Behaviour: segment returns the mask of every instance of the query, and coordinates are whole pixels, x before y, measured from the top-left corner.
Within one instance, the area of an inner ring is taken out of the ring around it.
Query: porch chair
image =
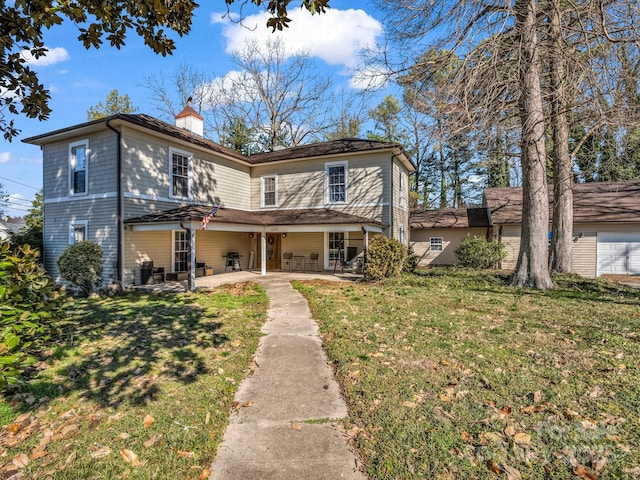
[[[285,269],[285,265],[288,271],[291,271],[292,267],[293,252],[284,252],[282,256],[283,256],[283,269]]]
[[[319,254],[320,253],[314,252],[309,255],[309,269],[313,271],[319,271]]]

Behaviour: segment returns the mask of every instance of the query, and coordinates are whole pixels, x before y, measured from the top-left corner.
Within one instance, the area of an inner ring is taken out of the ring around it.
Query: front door
[[[267,270],[276,270],[281,268],[281,264],[280,259],[281,256],[280,251],[280,244],[281,234],[277,233],[266,233],[266,251],[267,263],[266,261]]]

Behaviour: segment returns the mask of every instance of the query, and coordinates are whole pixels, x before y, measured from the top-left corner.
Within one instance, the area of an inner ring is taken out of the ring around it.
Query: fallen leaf
[[[20,469],[24,468],[28,465],[29,461],[29,457],[25,454],[24,453],[20,453],[13,458],[12,463],[15,466]]]
[[[159,441],[162,437],[162,435],[153,435],[146,441],[145,441],[143,445],[147,448],[149,448]]]
[[[207,480],[211,475],[211,470],[207,469],[204,469],[197,478],[197,480]]]
[[[125,440],[129,438],[131,436],[128,433],[124,432],[122,433],[121,433],[118,437],[123,440]]]
[[[512,407],[510,406],[505,406],[498,412],[501,413],[503,415],[510,415],[512,412]]]
[[[501,442],[504,440],[504,435],[498,432],[485,432],[483,435],[484,438],[489,441],[492,442],[496,443]]]
[[[410,401],[404,401],[402,404],[402,406],[409,408],[416,408],[417,406],[418,405],[414,402]]]
[[[14,435],[20,431],[22,427],[23,426],[19,423],[12,423],[9,427],[9,432],[13,435]]]
[[[155,420],[153,416],[149,414],[147,414],[144,419],[143,422],[143,424],[144,428],[148,428],[153,424]]]
[[[178,451],[178,456],[181,458],[195,458],[195,452],[191,451]]]
[[[302,430],[302,426],[299,424],[295,422],[294,421],[291,425],[292,429],[299,431]]]
[[[111,449],[109,447],[105,446],[101,446],[91,452],[90,456],[95,459],[103,458],[110,454],[111,453]]]
[[[503,431],[505,435],[512,437],[516,434],[516,431],[514,426],[512,425],[508,425]]]
[[[72,424],[73,425],[68,425],[63,428],[60,433],[64,437],[69,433],[74,431],[78,429],[78,425]]]
[[[207,425],[210,423],[211,415],[211,414],[208,410],[205,417],[205,425]]]
[[[531,435],[528,434],[523,432],[521,432],[514,435],[514,442],[518,444],[530,445],[531,441]]]
[[[474,439],[473,438],[468,432],[464,431],[460,435],[463,442],[468,443],[474,443]]]
[[[522,480],[522,476],[520,472],[516,468],[509,466],[505,464],[501,464],[503,469],[507,475],[507,480]]]
[[[123,460],[127,463],[133,465],[131,466],[137,467],[141,465],[141,463],[136,453],[131,450],[127,449],[123,449],[121,450],[120,451],[120,455]]]
[[[500,474],[501,472],[501,470],[499,466],[492,460],[488,460],[486,463],[488,470],[496,474]]]
[[[76,460],[77,455],[76,451],[72,451],[67,457],[64,464],[64,467],[68,466],[71,463]]]
[[[444,394],[439,394],[439,397],[441,401],[446,402],[451,402],[452,400],[448,395]]]
[[[585,469],[585,468],[579,465],[572,469],[574,474],[575,475],[585,480],[598,480],[598,477]]]

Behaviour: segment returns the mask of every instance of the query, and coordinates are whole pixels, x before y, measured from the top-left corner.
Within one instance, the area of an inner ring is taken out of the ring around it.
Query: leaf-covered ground
[[[250,369],[250,361],[258,343],[267,305],[266,294],[251,284],[239,284],[232,287],[222,287],[211,292],[192,294],[138,294],[76,301],[71,313],[74,326],[68,329],[28,384],[0,403],[0,413],[5,424],[0,433],[0,478],[65,479],[129,479],[208,478],[210,466],[227,423],[237,385]]]
[[[607,282],[567,277],[556,278],[557,289],[546,292],[510,288],[502,274],[436,268],[380,285],[304,282],[296,285],[308,298],[348,404],[349,418],[346,428],[363,461],[370,479],[478,479],[482,478],[533,479],[582,479],[640,478],[640,292]]]

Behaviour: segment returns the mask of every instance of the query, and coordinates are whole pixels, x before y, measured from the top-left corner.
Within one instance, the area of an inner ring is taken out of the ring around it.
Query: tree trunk
[[[554,153],[553,170],[553,189],[554,193],[551,250],[549,263],[552,271],[563,273],[569,273],[572,268],[573,222],[572,170],[569,149],[569,130],[567,118],[567,93],[562,42],[560,0],[553,0],[550,5],[552,10],[549,15],[550,21],[551,43],[550,56],[552,94],[551,101],[551,125],[553,133],[553,149]]]
[[[520,92],[519,107],[522,130],[521,153],[523,194],[522,227],[520,249],[517,265],[511,283],[516,286],[529,286],[541,289],[553,288],[548,266],[548,237],[549,209],[547,189],[545,141],[544,136],[544,119],[540,79],[539,49],[537,33],[536,0],[518,0],[515,5],[516,27],[520,40],[520,75],[519,82]]]

